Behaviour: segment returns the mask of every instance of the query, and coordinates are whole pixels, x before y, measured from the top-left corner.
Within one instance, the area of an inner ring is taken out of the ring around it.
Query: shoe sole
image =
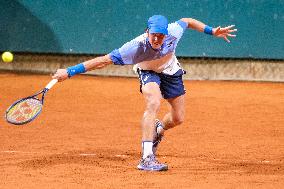
[[[139,165],[137,166],[138,170],[149,171],[167,171],[168,170],[168,166],[166,166],[160,169],[148,168],[143,167]]]

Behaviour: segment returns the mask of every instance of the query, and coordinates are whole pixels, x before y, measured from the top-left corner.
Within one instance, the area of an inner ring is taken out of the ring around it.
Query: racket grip
[[[59,81],[56,79],[52,79],[46,86],[45,88],[49,90],[51,88]]]

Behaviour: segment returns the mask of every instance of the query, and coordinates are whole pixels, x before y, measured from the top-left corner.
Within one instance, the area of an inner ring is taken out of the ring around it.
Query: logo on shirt
[[[174,42],[170,42],[167,46],[168,47],[170,47],[173,43]]]
[[[172,45],[175,40],[175,39],[171,41],[167,44],[167,47],[170,47]]]
[[[149,77],[150,76],[146,76],[143,80],[145,83]]]

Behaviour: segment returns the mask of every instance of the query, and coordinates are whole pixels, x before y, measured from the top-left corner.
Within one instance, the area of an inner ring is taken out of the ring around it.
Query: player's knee
[[[149,100],[147,103],[147,110],[151,112],[158,112],[158,111],[160,107],[160,99],[152,98],[154,99]]]

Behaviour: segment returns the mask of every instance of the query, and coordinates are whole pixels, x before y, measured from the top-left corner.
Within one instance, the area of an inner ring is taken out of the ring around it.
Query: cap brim
[[[165,28],[157,28],[153,27],[149,29],[149,33],[152,33],[150,34],[155,33],[160,33],[166,35],[168,35],[168,30]]]

